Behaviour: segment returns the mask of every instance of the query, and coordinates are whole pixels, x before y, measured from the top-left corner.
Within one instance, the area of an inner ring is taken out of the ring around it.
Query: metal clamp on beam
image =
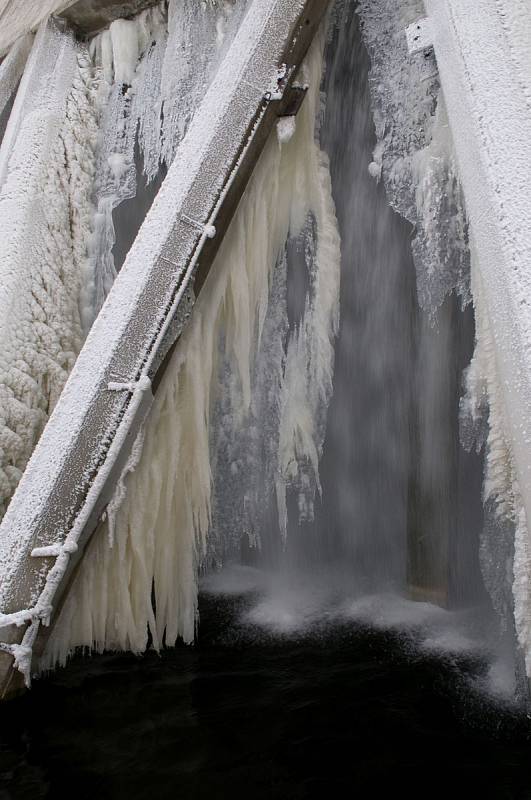
[[[192,218],[185,214],[180,213],[179,218],[180,220],[189,225],[198,229],[201,233],[205,233],[207,238],[213,238],[216,234],[216,229],[214,225],[206,223],[202,223]]]
[[[70,555],[78,551],[78,545],[74,542],[66,540],[63,544],[57,543],[46,546],[37,547],[32,550],[30,556],[33,558],[44,558],[51,557],[58,558],[63,552]]]
[[[406,35],[409,53],[412,55],[432,48],[434,43],[433,28],[432,18],[426,17],[420,19],[406,28]]]
[[[418,20],[405,30],[409,54],[412,56],[419,71],[419,80],[423,82],[431,80],[438,74],[438,69],[435,56],[434,43],[434,25],[431,17],[426,17]]]
[[[148,376],[143,376],[136,381],[124,382],[118,382],[112,381],[107,384],[108,391],[118,392],[122,391],[135,392],[143,392],[151,390],[151,381]]]
[[[308,85],[293,85],[289,87],[285,93],[286,104],[278,116],[281,117],[289,117],[297,115],[301,107],[308,90]]]

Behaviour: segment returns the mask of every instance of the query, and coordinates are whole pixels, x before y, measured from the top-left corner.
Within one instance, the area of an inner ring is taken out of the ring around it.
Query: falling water
[[[316,498],[314,519],[301,518],[296,493],[288,493],[289,524],[285,548],[271,545],[279,539],[273,498],[261,506],[259,547],[248,546],[246,531],[242,531],[243,562],[275,570],[274,593],[295,582],[307,588],[325,584],[349,594],[392,590],[406,595],[415,581],[416,599],[429,599],[452,606],[486,601],[478,561],[479,535],[483,522],[481,497],[482,461],[476,453],[465,453],[458,439],[459,400],[462,392],[462,371],[470,361],[474,340],[472,309],[463,310],[456,296],[447,297],[435,319],[419,308],[415,267],[412,254],[413,226],[391,209],[384,185],[369,172],[376,143],[369,83],[370,64],[353,4],[338,4],[326,53],[320,131],[321,144],[329,155],[333,194],[341,238],[341,289],[340,332],[335,351],[334,390],[329,409],[320,474],[322,494]],[[301,244],[288,248],[287,320],[292,328],[296,324],[307,288]],[[228,485],[222,479],[216,484],[221,495]]]
[[[405,580],[410,415],[414,375],[415,275],[411,252],[411,226],[390,209],[383,186],[368,173],[375,142],[368,81],[369,59],[360,37],[359,22],[351,6],[345,5],[330,43],[325,80],[326,107],[322,129],[323,145],[331,155],[331,173],[342,243],[341,333],[336,350],[335,380],[322,467],[323,497],[313,535],[324,543],[323,551],[328,560],[348,566],[353,587],[362,581],[366,589],[404,586]]]

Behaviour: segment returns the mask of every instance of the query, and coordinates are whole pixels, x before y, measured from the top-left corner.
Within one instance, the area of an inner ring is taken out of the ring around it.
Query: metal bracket
[[[285,92],[286,100],[286,104],[279,116],[280,117],[296,116],[300,109],[308,89],[308,85],[293,85]]]
[[[70,553],[77,551],[77,545],[74,543],[69,543],[64,545],[60,544],[55,544],[34,548],[31,552],[31,557],[34,558],[59,557],[63,551]]]
[[[435,55],[434,44],[434,28],[432,18],[426,17],[418,20],[407,28],[405,31],[409,53],[419,72],[418,78],[421,82],[432,81],[438,74],[438,69]]]
[[[409,53],[412,55],[432,48],[434,43],[433,28],[433,23],[431,17],[426,17],[418,20],[406,28],[406,35]]]

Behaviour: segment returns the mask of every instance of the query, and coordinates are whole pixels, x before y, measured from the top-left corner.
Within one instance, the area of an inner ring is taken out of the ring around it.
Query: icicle
[[[245,401],[242,411],[237,402],[231,406],[235,393],[230,365],[222,357],[220,403],[213,428],[215,469],[215,509],[209,558],[216,563],[239,552],[243,533],[247,535],[251,547],[271,546],[278,534],[273,512],[276,497],[280,532],[285,540],[287,529],[286,491],[291,490],[298,495],[301,520],[312,518],[314,494],[319,487],[318,464],[321,455],[333,367],[333,339],[337,332],[339,285],[339,245],[326,156],[315,146],[308,152],[306,169],[294,175],[296,193],[286,215],[291,216],[289,246],[279,260],[274,274],[269,305],[261,331],[254,372],[242,389],[243,397],[251,396],[250,415]],[[293,321],[294,328],[288,340],[286,269],[290,269],[293,254],[286,251],[299,251],[304,261],[308,285],[306,303],[300,319]],[[305,102],[311,117],[299,116],[292,134],[312,119],[318,120],[319,95],[312,93]],[[303,80],[313,87],[320,82],[319,65],[309,60]],[[280,137],[281,147],[290,147],[291,138]]]
[[[531,677],[531,551],[525,511],[521,497],[515,485],[515,528],[513,580],[514,612],[515,623],[518,641],[524,655],[527,678]]]
[[[314,208],[316,244],[311,267],[310,284],[303,319],[288,343],[285,373],[281,393],[280,449],[277,489],[282,531],[286,535],[285,491],[289,486],[298,490],[300,519],[313,520],[313,501],[316,488],[321,492],[318,467],[323,445],[326,426],[326,413],[332,393],[334,354],[334,339],[339,329],[339,240],[331,191],[327,158],[316,150],[317,160],[307,168],[316,183],[311,195],[319,199]]]
[[[146,429],[141,457],[135,469],[126,476],[127,495],[113,508],[114,532],[111,548],[105,531],[92,542],[51,637],[43,665],[62,664],[75,646],[127,649],[137,652],[146,649],[149,629],[154,647],[173,644],[179,636],[187,643],[194,639],[197,606],[197,567],[205,555],[212,517],[212,482],[223,478],[223,473],[212,475],[212,467],[221,467],[220,451],[210,447],[226,435],[236,441],[243,424],[252,439],[253,413],[258,413],[256,388],[261,379],[253,367],[258,352],[269,335],[276,344],[267,351],[276,399],[272,399],[279,409],[285,349],[279,339],[285,329],[268,303],[286,288],[281,266],[287,235],[298,236],[311,215],[316,222],[317,244],[312,268],[313,298],[307,302],[303,324],[309,337],[305,384],[316,382],[306,403],[319,420],[308,425],[316,439],[295,454],[305,460],[309,449],[318,454],[322,444],[321,422],[328,400],[333,350],[331,341],[337,326],[338,242],[326,164],[314,139],[314,124],[318,103],[323,46],[319,41],[308,58],[311,89],[300,112],[293,137],[282,145],[271,136],[223,243],[155,399]],[[213,427],[220,421],[215,409],[223,409],[222,428],[213,436]],[[282,405],[292,407],[286,391]]]
[[[141,13],[131,20],[118,19],[105,31],[93,39],[91,48],[94,64],[104,77],[99,100],[102,116],[95,196],[96,213],[90,253],[91,276],[85,292],[87,301],[83,310],[83,326],[86,333],[100,309],[116,277],[113,249],[116,240],[112,212],[124,201],[136,196],[137,188],[137,168],[142,162],[145,178],[151,183],[170,164],[196,107],[241,21],[247,0],[228,3],[170,0],[169,6],[163,2]]]
[[[476,325],[476,344],[473,358],[465,373],[465,392],[460,405],[460,430],[462,444],[469,450],[475,448],[478,453],[485,447],[485,472],[483,494],[485,509],[485,526],[480,538],[480,560],[484,582],[504,629],[511,627],[514,604],[512,593],[514,550],[514,528],[518,491],[506,427],[506,416],[497,372],[494,344],[483,292],[481,278],[476,261],[474,243],[471,237],[471,283]]]
[[[326,426],[326,415],[332,392],[334,357],[334,340],[339,330],[340,243],[331,190],[328,160],[325,154],[315,146],[304,175],[307,184],[297,188],[301,195],[311,198],[305,221],[311,220],[307,242],[306,259],[309,270],[309,285],[303,317],[288,343],[284,378],[281,390],[281,407],[279,449],[279,474],[276,487],[282,534],[287,535],[286,488],[295,488],[298,493],[300,520],[313,520],[313,502],[316,489],[321,492],[318,466],[322,451]],[[305,65],[304,79],[313,87],[320,82],[321,64],[310,60]],[[319,120],[320,95],[313,95],[313,118]],[[303,218],[299,207],[299,219],[295,218],[293,228],[302,227]]]
[[[132,114],[133,118],[138,120],[138,140],[139,148],[143,158],[143,171],[149,183],[157,177],[163,161],[162,147],[163,101],[161,90],[162,70],[167,44],[167,34],[165,21],[159,20],[155,39],[148,49],[138,68],[134,94]]]
[[[196,0],[170,0],[168,10],[168,41],[162,70],[161,93],[164,104],[164,112],[162,158],[167,163],[171,163],[177,144],[184,134],[194,109],[226,51],[241,20],[246,5],[245,0],[238,0],[234,3],[200,2]]]

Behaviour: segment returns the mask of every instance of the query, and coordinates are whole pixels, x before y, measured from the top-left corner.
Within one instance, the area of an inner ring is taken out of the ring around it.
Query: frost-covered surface
[[[41,22],[45,20],[51,13],[58,13],[73,4],[76,0],[0,0],[0,57],[7,51],[17,39],[25,34],[38,28]]]
[[[0,343],[0,517],[17,484],[50,412],[55,404],[77,355],[82,341],[78,305],[91,213],[89,197],[94,170],[95,125],[92,110],[92,84],[87,52],[69,35],[61,33],[54,25],[43,23],[36,38],[16,100],[0,153],[0,173],[3,179],[0,191]]]
[[[456,167],[452,140],[447,121],[444,100],[439,95],[439,79],[432,53],[409,54],[405,29],[425,14],[423,0],[361,0],[360,8],[363,36],[371,57],[370,83],[377,142],[370,170],[375,177],[382,176],[390,205],[415,225],[416,233],[412,246],[417,273],[418,300],[421,307],[434,319],[447,294],[455,290],[461,297],[463,304],[469,301],[469,263],[466,218]]]
[[[531,316],[529,301],[531,294],[531,204],[528,185],[531,172],[531,95],[529,33],[531,29],[531,8],[524,0],[480,0],[472,5],[466,0],[426,1],[427,11],[434,18],[435,47],[465,195],[472,236],[475,274],[472,287],[478,325],[477,349],[468,378],[470,392],[466,403],[473,414],[488,401],[489,411],[488,458],[485,492],[497,508],[497,518],[515,528],[513,573],[514,611],[518,639],[526,657],[528,676],[531,672],[531,565],[528,529],[531,504]],[[505,580],[511,580],[510,561]]]
[[[194,638],[197,608],[197,567],[206,550],[213,508],[212,481],[224,480],[219,453],[229,443],[237,444],[242,426],[252,431],[257,399],[264,394],[255,354],[266,347],[273,380],[267,388],[277,408],[276,452],[270,454],[281,473],[280,498],[288,483],[300,483],[299,470],[311,469],[303,489],[314,494],[318,460],[322,446],[322,420],[330,394],[334,336],[337,330],[339,247],[326,160],[314,139],[314,122],[319,100],[322,44],[316,44],[304,72],[312,88],[299,115],[293,137],[281,144],[275,136],[268,142],[200,296],[191,321],[181,339],[156,397],[152,415],[145,428],[141,459],[125,479],[126,494],[119,508],[113,508],[112,541],[105,532],[93,541],[50,640],[43,665],[64,661],[74,646],[145,650],[149,629],[155,647]],[[283,327],[273,304],[284,310],[282,273],[286,240],[300,235],[312,218],[316,243],[309,264],[312,286],[300,324],[288,343],[286,356]],[[235,480],[247,487],[248,464],[235,458],[227,465]],[[223,400],[223,414],[212,414]],[[244,443],[252,446],[252,434]]]

